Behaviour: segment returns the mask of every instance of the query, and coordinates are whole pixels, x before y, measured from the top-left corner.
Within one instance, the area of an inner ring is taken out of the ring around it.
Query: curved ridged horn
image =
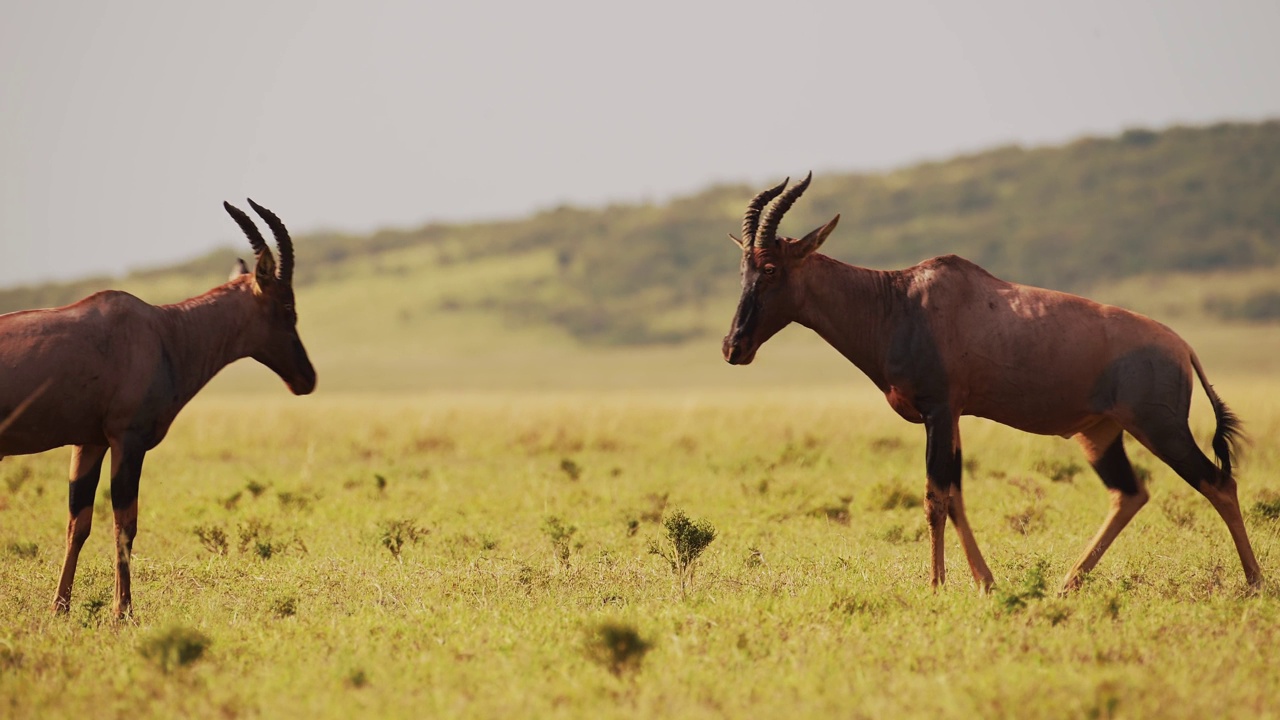
[[[279,251],[279,263],[278,278],[287,285],[291,284],[294,262],[294,253],[292,241],[287,230],[282,222],[273,212],[248,198],[248,203],[264,220],[272,232]]]
[[[763,208],[786,188],[789,181],[789,176],[781,184],[765,190],[756,195],[750,202],[743,218],[742,231],[742,244],[744,248],[752,246],[759,224],[760,215]]]
[[[788,189],[768,205],[763,212],[760,223],[760,229],[756,236],[754,243],[756,247],[768,247],[776,243],[776,234],[778,226],[783,216],[808,187],[812,176],[811,171],[800,183]]]
[[[246,235],[255,255],[259,255],[264,252],[268,252],[269,248],[259,230],[251,219],[241,210],[224,201],[224,208]]]

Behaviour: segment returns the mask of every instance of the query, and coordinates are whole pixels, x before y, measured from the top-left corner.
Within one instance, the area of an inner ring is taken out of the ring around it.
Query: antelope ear
[[[834,218],[823,226],[814,230],[801,239],[795,241],[792,246],[801,258],[805,257],[818,249],[835,228],[840,218],[839,213]]]
[[[273,255],[269,249],[258,254],[254,275],[254,280],[255,292],[260,294],[278,282],[276,276],[276,263]]]
[[[237,259],[229,274],[228,280],[234,280],[242,275],[248,274],[249,271],[247,266],[243,259]]]
[[[728,238],[732,241],[741,249],[743,248],[743,241],[736,237],[732,233],[728,233]]]

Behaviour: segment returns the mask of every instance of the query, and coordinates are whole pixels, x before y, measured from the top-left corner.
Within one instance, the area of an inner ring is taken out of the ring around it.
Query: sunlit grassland
[[[132,623],[110,621],[110,512],[104,481],[68,619],[48,616],[65,526],[65,451],[0,462],[0,713],[12,717],[102,716],[657,716],[1233,717],[1273,715],[1280,684],[1273,662],[1280,637],[1280,600],[1273,588],[1250,597],[1225,529],[1209,507],[1167,469],[1131,443],[1133,461],[1151,472],[1152,499],[1078,594],[1064,599],[1051,594],[1105,514],[1106,494],[1069,440],[1023,435],[981,420],[964,420],[968,511],[1001,588],[989,598],[977,595],[954,537],[948,533],[949,585],[936,594],[927,589],[927,543],[918,499],[923,486],[923,431],[896,418],[863,379],[841,385],[786,389],[748,384],[696,391],[515,393],[331,394],[295,400],[278,387],[262,394],[213,393],[198,398],[147,462],[143,478]],[[1217,383],[1256,439],[1240,475],[1247,508],[1280,495],[1280,384],[1226,373]],[[663,534],[659,519],[677,508],[713,524],[719,534],[702,557],[687,594],[648,545]],[[635,670],[612,675],[583,649],[593,629],[606,620],[631,626],[654,647]],[[175,626],[201,632],[208,644],[201,658],[166,669],[142,651]],[[1263,570],[1276,580],[1280,523],[1251,511],[1248,521]],[[1044,562],[1049,595],[1013,602]],[[547,526],[551,516],[571,531],[562,562]],[[1211,434],[1210,417],[1200,402],[1193,420],[1199,438]],[[783,367],[735,369],[780,378]]]

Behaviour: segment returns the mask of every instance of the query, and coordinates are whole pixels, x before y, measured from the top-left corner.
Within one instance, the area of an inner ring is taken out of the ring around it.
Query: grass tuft
[[[1254,503],[1251,509],[1251,514],[1260,518],[1272,521],[1280,520],[1280,492],[1269,490],[1264,490],[1260,495],[1258,500]]]
[[[1028,571],[1024,578],[1022,585],[1015,591],[1004,591],[997,589],[996,594],[997,602],[1004,611],[1012,613],[1020,611],[1026,608],[1030,601],[1043,599],[1046,595],[1047,579],[1046,575],[1049,565],[1048,561],[1040,558]]]
[[[385,522],[382,527],[382,532],[380,541],[382,546],[388,550],[397,561],[401,561],[401,555],[405,545],[416,544],[429,533],[429,530],[418,527],[412,519],[399,519]]]
[[[210,638],[198,630],[181,626],[172,626],[163,630],[154,632],[144,638],[139,645],[139,652],[146,659],[150,661],[166,673],[178,668],[189,666],[201,658],[213,642]]]
[[[921,507],[923,502],[918,493],[910,491],[904,484],[899,481],[888,483],[880,483],[872,487],[868,493],[870,508],[887,511],[899,509],[909,509]]]
[[[815,517],[824,518],[832,522],[843,525],[849,525],[851,521],[851,515],[850,506],[852,502],[852,496],[841,496],[837,501],[824,504],[812,510],[810,514]]]
[[[28,541],[14,541],[7,544],[6,549],[7,553],[12,556],[24,559],[34,559],[39,554],[39,547],[37,543]]]

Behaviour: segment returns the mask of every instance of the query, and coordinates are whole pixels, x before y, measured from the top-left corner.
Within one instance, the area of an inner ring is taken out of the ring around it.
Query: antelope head
[[[742,293],[729,333],[723,340],[722,350],[727,363],[738,365],[749,364],[762,344],[795,319],[797,310],[803,302],[802,285],[796,278],[802,273],[805,260],[818,249],[837,225],[839,214],[823,226],[798,239],[777,236],[777,228],[783,216],[809,186],[811,173],[800,184],[787,188],[789,178],[777,186],[764,190],[751,200],[744,215],[741,239],[728,235],[743,251],[741,263]]]
[[[297,316],[292,282],[294,258],[292,241],[285,226],[275,214],[250,199],[249,204],[266,223],[273,233],[279,253],[279,265],[255,224],[246,213],[224,201],[224,207],[246,235],[255,253],[255,266],[249,281],[256,306],[253,328],[248,334],[253,340],[249,356],[261,363],[277,374],[295,395],[307,395],[316,387],[316,374],[297,331]],[[247,267],[241,260],[238,273],[233,270],[233,275],[250,275]]]

